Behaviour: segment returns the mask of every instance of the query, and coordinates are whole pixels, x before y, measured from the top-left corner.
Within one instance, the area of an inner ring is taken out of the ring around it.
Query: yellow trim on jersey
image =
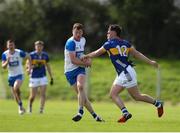
[[[44,64],[42,65],[46,64],[46,60],[37,60],[33,59],[32,62],[33,65],[40,64]]]
[[[130,48],[127,48],[126,54],[127,56],[130,50]]]
[[[112,55],[117,55],[120,54],[118,48],[111,48],[111,49],[109,49],[110,52],[108,54],[110,54],[111,53]],[[124,55],[128,55],[130,50],[132,50],[132,47],[126,49],[123,47],[120,49],[121,51]],[[125,50],[126,50],[126,51]],[[125,52],[125,53],[124,53]]]
[[[119,53],[118,49],[116,48],[110,48],[109,51],[110,51],[112,55],[118,55]]]

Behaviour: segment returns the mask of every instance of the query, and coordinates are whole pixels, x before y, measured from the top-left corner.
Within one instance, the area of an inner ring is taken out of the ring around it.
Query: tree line
[[[53,52],[59,52],[63,51],[65,42],[71,35],[71,32],[73,23],[79,22],[85,25],[85,36],[87,39],[87,46],[90,51],[94,50],[100,47],[106,39],[107,28],[109,24],[117,23],[123,27],[123,38],[128,39],[137,49],[150,56],[161,57],[179,58],[180,54],[179,50],[180,46],[180,8],[175,5],[175,0],[149,0],[151,1],[143,0],[77,0],[79,1],[71,0],[0,0],[0,37],[1,53],[4,49],[6,40],[10,38],[14,39],[17,45],[17,47],[28,51],[33,50],[33,43],[37,40],[44,40],[46,50]]]

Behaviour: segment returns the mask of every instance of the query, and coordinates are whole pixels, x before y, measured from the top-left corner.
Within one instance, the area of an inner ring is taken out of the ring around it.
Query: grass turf
[[[29,114],[19,115],[17,110],[17,106],[14,101],[10,100],[4,100],[0,99],[0,131],[9,132],[14,131],[18,132],[23,131],[23,132],[34,131],[41,131],[45,132],[52,131],[67,131],[72,132],[70,131],[81,132],[108,132],[112,131],[117,132],[125,131],[132,132],[130,131],[137,132],[143,131],[146,132],[150,132],[159,131],[163,132],[176,131],[180,131],[180,125],[179,127],[180,119],[180,109],[179,105],[173,106],[169,103],[165,103],[165,113],[162,118],[158,118],[156,113],[156,108],[151,105],[139,102],[138,103],[132,102],[127,102],[126,105],[129,110],[133,116],[127,123],[121,124],[116,122],[118,118],[119,118],[121,114],[117,107],[111,102],[93,102],[93,106],[97,113],[104,118],[106,122],[102,123],[96,122],[89,113],[85,109],[85,114],[80,122],[74,122],[70,119],[76,114],[77,108],[77,101],[72,101],[48,100],[46,104],[45,113],[41,114],[38,113],[39,109],[39,99],[36,99],[33,108],[33,113]],[[27,106],[27,101],[23,101],[26,108]]]

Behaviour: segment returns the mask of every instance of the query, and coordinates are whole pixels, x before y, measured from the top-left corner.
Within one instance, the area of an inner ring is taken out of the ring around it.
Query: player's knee
[[[84,102],[84,104],[87,104],[88,103],[88,99],[85,99]]]
[[[14,84],[14,88],[17,89],[15,88],[19,89],[21,85],[21,82],[23,81],[16,81]]]
[[[14,89],[15,93],[19,94],[20,92],[19,88],[18,87],[14,87]]]
[[[30,95],[30,98],[29,98],[32,102],[35,98],[35,95]]]
[[[46,94],[44,93],[40,95],[42,96],[40,97],[45,98],[46,96]]]
[[[77,84],[78,91],[83,91],[83,85],[79,84],[78,86]]]
[[[110,98],[112,99],[116,97],[118,95],[113,91],[111,91],[109,95]]]

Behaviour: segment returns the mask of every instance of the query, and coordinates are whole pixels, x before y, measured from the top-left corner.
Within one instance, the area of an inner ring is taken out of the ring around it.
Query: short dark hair
[[[84,28],[82,24],[80,23],[75,23],[73,26],[73,31],[74,29],[81,30],[79,29],[83,30]]]
[[[6,41],[6,44],[10,43],[14,43],[15,41],[11,39],[10,39]]]
[[[115,31],[118,37],[119,36],[120,38],[122,31],[122,27],[118,26],[120,25],[115,24],[111,24],[110,26],[109,24],[109,30],[111,31]]]

